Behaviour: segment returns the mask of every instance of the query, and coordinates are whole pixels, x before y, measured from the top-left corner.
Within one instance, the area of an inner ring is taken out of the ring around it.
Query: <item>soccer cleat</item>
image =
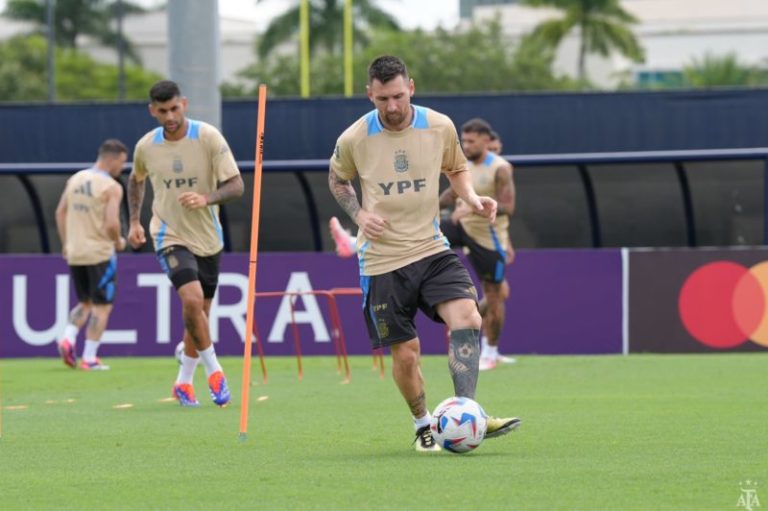
[[[230,400],[230,391],[229,391],[226,379],[222,371],[217,371],[210,375],[208,379],[210,394],[214,403],[219,406],[222,407],[226,406]]]
[[[479,361],[479,370],[482,371],[492,370],[496,367],[498,359],[489,358],[485,357],[481,357]]]
[[[58,348],[60,355],[62,359],[65,364],[73,369],[77,367],[75,354],[71,342],[65,339],[58,344]]]
[[[417,429],[414,440],[415,450],[421,452],[436,452],[441,450],[440,446],[435,441],[433,437],[429,425],[423,426]]]
[[[516,430],[521,425],[521,419],[516,417],[508,418],[489,417],[487,419],[487,427],[485,437],[486,439],[499,437],[507,434],[512,431]]]
[[[353,255],[354,251],[351,245],[349,233],[343,229],[337,217],[331,217],[329,224],[329,229],[336,246],[336,251],[339,257],[348,258]]]
[[[513,357],[509,357],[499,354],[498,354],[496,358],[496,363],[499,364],[515,364],[517,361],[517,359]]]
[[[101,360],[97,357],[94,361],[89,362],[83,359],[81,360],[80,365],[80,370],[91,371],[98,371],[109,370],[110,368],[109,366],[102,364]]]
[[[178,384],[178,383],[173,386],[172,391],[173,395],[179,402],[182,407],[199,407],[199,401],[195,397],[193,385],[186,383]]]

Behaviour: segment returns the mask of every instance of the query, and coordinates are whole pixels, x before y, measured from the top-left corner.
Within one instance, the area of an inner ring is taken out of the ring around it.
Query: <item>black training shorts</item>
[[[504,278],[506,266],[506,254],[502,248],[495,250],[491,250],[484,247],[479,244],[470,236],[466,232],[460,222],[455,224],[449,219],[441,222],[440,229],[453,248],[466,247],[468,250],[467,258],[477,274],[479,279],[487,282],[498,283],[502,282]]]
[[[393,271],[379,275],[361,277],[361,286],[363,291],[364,313],[369,334],[374,349],[406,341],[417,337],[414,321],[417,310],[421,309],[428,317],[437,322],[443,322],[436,310],[437,305],[451,300],[465,298],[477,301],[477,292],[466,269],[453,251],[447,250]]]
[[[220,252],[211,256],[198,256],[194,254],[185,247],[178,245],[172,245],[158,251],[156,255],[161,267],[177,290],[185,284],[197,280],[201,283],[204,298],[208,299],[213,298],[218,284]]]
[[[84,303],[88,302],[99,305],[109,304],[113,303],[116,289],[117,271],[117,259],[114,254],[109,260],[93,265],[82,265],[70,266],[70,271],[77,297],[79,302]]]

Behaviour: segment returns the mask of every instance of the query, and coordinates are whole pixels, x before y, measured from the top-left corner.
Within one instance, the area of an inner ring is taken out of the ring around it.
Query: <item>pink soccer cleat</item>
[[[63,339],[58,345],[59,353],[64,363],[71,368],[74,369],[77,367],[75,353],[72,345],[70,341]]]
[[[342,227],[337,217],[331,217],[329,224],[329,229],[336,246],[336,251],[339,257],[348,258],[354,254],[354,247],[352,246],[350,234]]]

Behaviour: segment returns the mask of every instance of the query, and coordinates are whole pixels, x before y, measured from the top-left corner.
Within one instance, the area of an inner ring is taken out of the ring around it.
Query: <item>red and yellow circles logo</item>
[[[722,349],[733,348],[749,340],[768,348],[768,314],[766,293],[768,292],[768,261],[760,263],[750,268],[728,261],[717,261],[701,266],[690,275],[684,283],[679,295],[678,308],[683,324],[691,336],[707,346]]]

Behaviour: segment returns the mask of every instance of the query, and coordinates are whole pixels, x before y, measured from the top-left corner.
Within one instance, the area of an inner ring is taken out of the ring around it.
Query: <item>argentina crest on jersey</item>
[[[183,164],[181,158],[177,156],[173,158],[172,168],[175,173],[181,173],[183,170]]]
[[[409,167],[409,164],[406,151],[402,150],[398,150],[395,152],[394,165],[394,170],[398,173],[403,173],[407,171]]]

